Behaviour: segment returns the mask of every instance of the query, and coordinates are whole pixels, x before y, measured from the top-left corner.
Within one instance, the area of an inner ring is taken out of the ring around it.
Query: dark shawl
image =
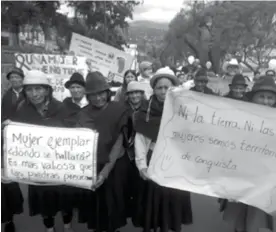
[[[42,116],[30,102],[26,101],[22,102],[18,107],[17,111],[11,119],[13,121],[31,124],[46,126],[62,127],[63,125],[62,120],[62,116],[63,108],[62,103],[57,100],[53,98],[52,98],[49,103],[47,107],[47,109],[45,113],[45,116]]]
[[[126,109],[122,103],[112,101],[108,103],[107,107],[104,109],[99,109],[92,106],[90,104],[81,110],[78,116],[78,122],[76,126],[81,127],[92,129],[98,131],[99,135],[98,142],[98,153],[97,151],[98,164],[106,164],[109,160],[109,154],[118,137],[122,131],[123,126],[126,124]]]
[[[63,114],[63,122],[66,127],[74,127],[78,121],[78,115],[81,110],[81,107],[73,102],[71,97],[67,97],[69,98],[64,99],[63,104],[64,109]]]
[[[154,142],[156,142],[158,134],[162,116],[164,103],[157,100],[156,96],[154,94],[150,99],[150,100],[145,102],[141,107],[140,111],[134,113],[133,118],[135,131],[142,134],[153,141]]]
[[[2,99],[1,112],[1,120],[2,122],[6,120],[6,119],[10,119],[15,112],[18,105],[21,102],[25,99],[22,90],[20,94],[18,99],[14,91],[13,91],[11,87],[4,95]]]
[[[133,114],[138,111],[139,111],[142,105],[145,104],[146,100],[142,100],[142,103],[140,107],[136,109],[135,110],[129,102],[130,101],[125,101],[124,103],[126,108],[127,114],[127,123],[123,128],[123,144],[130,159],[133,160],[135,156],[134,149],[134,145],[135,135],[136,133],[134,129],[133,122]]]

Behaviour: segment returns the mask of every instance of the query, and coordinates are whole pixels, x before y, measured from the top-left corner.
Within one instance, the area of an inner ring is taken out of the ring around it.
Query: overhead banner
[[[72,32],[72,36],[69,50],[74,52],[78,56],[83,56],[89,59],[91,63],[92,70],[101,72],[109,81],[123,82],[123,78],[124,74],[127,70],[131,68],[134,58],[129,54],[125,53],[125,52],[108,45],[78,34]]]
[[[98,133],[88,129],[76,128],[72,129],[52,127],[47,127],[13,122],[5,127],[4,132],[4,169],[5,177],[9,180],[36,185],[53,185],[57,184],[74,186],[82,188],[91,189],[92,184],[96,181],[96,173],[97,175],[96,165]]]
[[[48,77],[53,88],[53,94],[56,99],[63,101],[66,97],[70,96],[69,91],[64,87],[65,82],[69,80],[71,76],[74,72],[78,72],[84,76],[84,78],[86,77],[88,70],[87,62],[85,57],[69,56],[65,55],[43,54],[15,53],[15,61],[16,67],[21,68],[27,76],[27,72],[33,69],[40,70],[47,74]]]
[[[163,186],[226,199],[233,199],[259,208],[270,214],[276,214],[276,115],[275,108],[203,94],[181,88],[176,88],[168,91],[165,103],[159,134],[148,170],[150,178],[154,181]]]

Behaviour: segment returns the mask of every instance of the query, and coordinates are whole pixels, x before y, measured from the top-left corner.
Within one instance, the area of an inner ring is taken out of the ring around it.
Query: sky
[[[183,3],[183,0],[144,0],[144,3],[136,7],[135,8],[133,15],[133,20],[149,20],[159,22],[170,22],[174,17],[180,10]]]
[[[135,7],[133,14],[133,19],[134,21],[141,20],[148,20],[158,22],[170,22],[179,11],[183,3],[183,0],[144,0],[142,4]],[[72,16],[72,11],[69,9],[64,5],[61,8],[60,12],[69,14],[69,16]]]

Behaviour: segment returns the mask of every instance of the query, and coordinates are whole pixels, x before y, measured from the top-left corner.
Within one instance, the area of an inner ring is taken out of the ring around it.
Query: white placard
[[[133,57],[125,52],[108,45],[78,34],[72,32],[72,36],[69,50],[74,52],[77,56],[83,56],[89,59],[91,64],[91,69],[94,71],[98,71],[102,73],[109,81],[123,82],[123,77],[125,72],[129,69],[131,69],[134,57]]]
[[[5,178],[9,179],[16,182],[20,182],[32,184],[55,184],[68,185],[90,189],[96,179],[97,149],[98,133],[89,129],[77,128],[72,129],[40,126],[13,122],[4,128],[4,136]]]
[[[164,107],[163,115],[158,137],[149,168],[149,175],[154,181],[163,186],[179,189],[216,197],[236,200],[259,208],[271,214],[276,214],[276,112],[275,108],[203,94],[178,88],[168,91]]]

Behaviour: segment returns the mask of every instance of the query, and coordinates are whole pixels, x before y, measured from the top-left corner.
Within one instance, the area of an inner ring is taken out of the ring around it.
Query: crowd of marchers
[[[53,87],[44,73],[37,70],[30,70],[27,74],[18,68],[13,68],[6,76],[12,86],[4,95],[2,99],[2,130],[12,121],[42,126],[72,128],[87,128],[99,131],[97,155],[97,180],[90,190],[62,185],[58,186],[49,186],[28,185],[28,204],[30,216],[40,215],[47,232],[55,231],[55,217],[58,212],[62,213],[65,232],[73,232],[72,223],[73,212],[77,211],[79,223],[86,223],[88,231],[105,231],[110,232],[117,231],[127,224],[127,219],[131,218],[133,225],[140,228],[145,232],[161,230],[161,232],[185,230],[185,225],[193,224],[193,218],[190,193],[160,186],[148,178],[147,170],[157,138],[167,91],[170,87],[179,86],[193,91],[224,97],[274,108],[276,107],[276,95],[275,70],[269,70],[263,75],[257,74],[252,88],[248,89],[248,80],[238,69],[236,64],[230,61],[222,78],[230,78],[229,91],[225,96],[220,96],[207,86],[211,76],[216,76],[211,70],[211,64],[207,63],[205,67],[199,67],[195,61],[184,67],[173,70],[168,67],[163,67],[154,72],[151,62],[143,61],[139,68],[139,74],[132,70],[125,71],[123,83],[116,93],[114,100],[110,100],[112,95],[109,84],[104,76],[99,72],[89,72],[85,79],[80,73],[74,73],[65,85],[72,95],[61,102],[53,98]],[[261,210],[245,204],[224,199],[219,199],[218,208],[223,214],[224,219],[235,227],[236,232],[258,232],[262,227],[273,231],[272,217]],[[1,197],[2,223],[5,223],[5,232],[13,232],[17,230],[13,219],[14,215],[23,213],[23,199],[19,184],[3,178],[1,183],[2,191]]]

